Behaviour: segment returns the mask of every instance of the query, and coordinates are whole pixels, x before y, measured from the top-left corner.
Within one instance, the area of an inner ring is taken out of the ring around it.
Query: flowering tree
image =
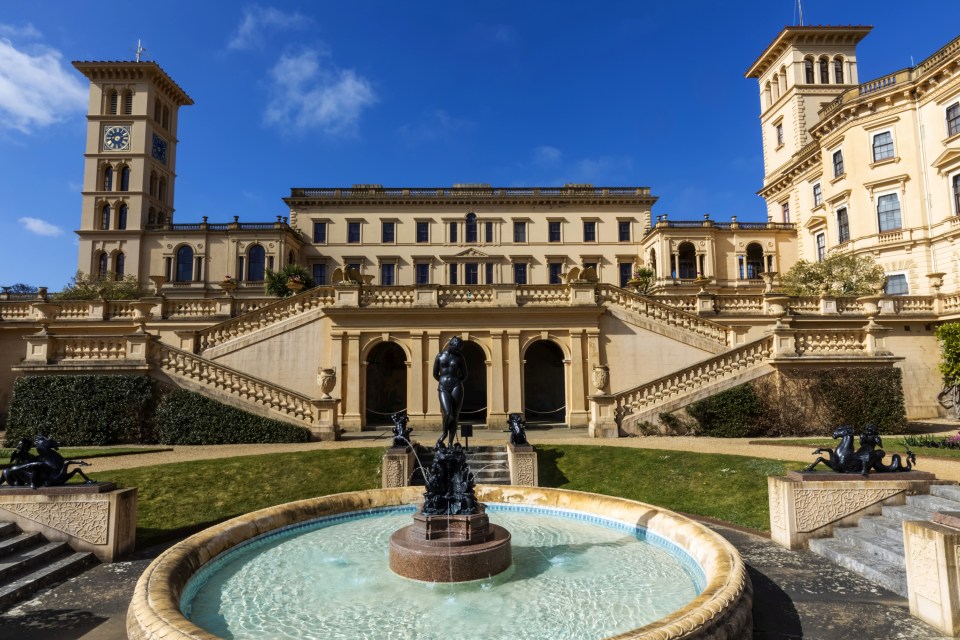
[[[858,296],[874,294],[884,286],[886,276],[883,268],[870,255],[855,255],[848,253],[834,253],[821,262],[799,261],[788,271],[781,276],[780,280],[786,294],[793,296],[806,296],[824,294],[839,296]]]

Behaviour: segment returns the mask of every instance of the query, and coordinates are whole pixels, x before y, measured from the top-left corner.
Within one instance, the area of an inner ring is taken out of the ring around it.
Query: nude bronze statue
[[[454,336],[434,359],[433,376],[438,382],[438,391],[442,414],[443,432],[436,446],[442,445],[445,438],[449,441],[447,446],[452,446],[457,432],[458,420],[464,397],[464,382],[467,378],[467,370],[465,361],[461,353],[463,342],[460,337]]]

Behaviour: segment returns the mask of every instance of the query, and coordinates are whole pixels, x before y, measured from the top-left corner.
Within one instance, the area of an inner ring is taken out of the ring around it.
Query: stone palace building
[[[598,437],[637,432],[637,426],[699,399],[786,367],[901,367],[909,418],[938,416],[937,344],[931,332],[935,323],[960,316],[957,239],[960,235],[960,37],[914,67],[861,83],[855,49],[870,27],[785,27],[745,73],[758,82],[765,174],[760,194],[767,202],[768,221],[673,220],[654,211],[657,198],[649,187],[572,184],[555,187],[503,188],[478,183],[438,187],[294,187],[283,200],[289,212],[268,221],[180,222],[174,209],[179,109],[194,102],[155,62],[75,62],[91,85],[79,238],[79,270],[99,275],[134,274],[152,295],[137,301],[0,300],[0,414],[8,408],[16,375],[64,372],[144,373],[249,410],[306,426],[322,439],[384,423],[389,413],[405,407],[414,426],[439,423],[440,411],[431,373],[433,357],[453,334],[463,337],[471,380],[462,418],[500,430],[509,411],[525,411],[529,420],[588,427]],[[884,294],[860,299],[790,298],[777,293],[775,276],[802,259],[822,260],[831,250],[873,255],[889,276]],[[264,297],[264,274],[290,263],[305,265],[318,285],[284,300]],[[628,281],[641,265],[656,273],[652,295],[638,295]]]

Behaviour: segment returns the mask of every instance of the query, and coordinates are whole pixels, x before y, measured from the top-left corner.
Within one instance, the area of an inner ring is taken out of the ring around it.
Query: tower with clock
[[[174,194],[178,116],[180,107],[193,104],[192,100],[156,62],[73,62],[74,67],[90,80],[90,91],[82,200],[81,226],[78,231],[80,248],[78,270],[105,277],[119,277],[132,274],[144,279],[150,268],[150,254],[162,240],[157,232],[170,229],[174,218]]]

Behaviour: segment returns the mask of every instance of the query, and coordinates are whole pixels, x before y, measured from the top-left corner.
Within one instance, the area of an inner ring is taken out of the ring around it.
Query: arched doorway
[[[764,271],[764,256],[763,247],[757,243],[749,243],[746,249],[747,279],[758,279]]]
[[[467,381],[465,385],[465,393],[460,415],[460,423],[482,424],[486,422],[487,412],[487,382],[485,356],[483,349],[475,343],[470,341],[465,341],[461,350],[467,366]]]
[[[390,415],[407,407],[407,371],[405,353],[401,347],[391,342],[384,342],[375,346],[370,352],[367,358],[365,388],[365,424],[369,426],[386,425],[392,424]]]
[[[677,277],[680,279],[695,279],[697,276],[697,259],[695,247],[691,242],[682,242],[678,247],[677,258],[678,256],[678,270]]]
[[[547,340],[538,340],[529,346],[524,357],[524,412],[527,423],[561,423],[565,421],[566,409],[564,358],[562,350],[555,344]]]

